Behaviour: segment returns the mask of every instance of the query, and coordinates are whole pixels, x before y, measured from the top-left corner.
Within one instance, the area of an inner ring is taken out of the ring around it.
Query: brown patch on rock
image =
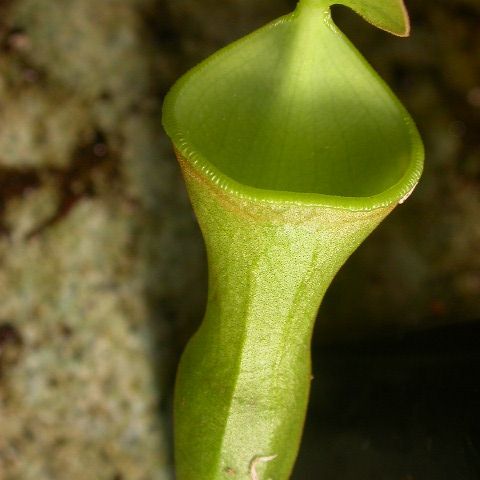
[[[17,362],[18,360],[23,342],[21,335],[17,328],[11,322],[0,323],[0,380],[6,367]]]
[[[109,146],[103,133],[98,130],[92,142],[79,146],[68,169],[62,170],[53,170],[49,172],[56,177],[60,198],[57,209],[54,214],[41,223],[27,235],[27,239],[35,237],[64,218],[81,199],[94,197],[99,194],[98,184],[101,177],[110,184],[118,179],[120,175],[117,157]]]
[[[0,169],[0,235],[9,235],[10,231],[5,221],[4,216],[7,204],[12,199],[20,197],[30,190],[38,188],[41,184],[40,174],[36,169],[28,168],[2,167]]]
[[[28,233],[27,239],[33,238],[63,219],[81,199],[97,196],[100,192],[101,183],[110,185],[119,179],[120,174],[119,161],[114,151],[109,146],[102,132],[97,132],[92,140],[78,147],[71,163],[66,169],[50,168],[42,169],[28,168],[0,167],[0,235],[10,235],[10,230],[4,218],[7,205],[9,201],[21,197],[29,191],[40,188],[44,182],[53,180],[57,186],[59,197],[58,205],[54,213]]]

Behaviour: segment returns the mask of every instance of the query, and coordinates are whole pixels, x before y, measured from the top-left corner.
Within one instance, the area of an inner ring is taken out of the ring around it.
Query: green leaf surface
[[[287,15],[218,52],[185,75],[172,89],[164,102],[164,125],[174,144],[206,245],[209,265],[209,298],[204,321],[186,349],[179,368],[175,398],[175,455],[178,480],[286,480],[290,474],[300,441],[310,385],[310,339],[319,304],[332,279],[346,259],[391,210],[408,196],[420,178],[423,160],[423,146],[414,123],[402,105],[330,19],[330,2],[321,0],[302,0],[293,14]],[[357,11],[375,25],[398,34],[406,34],[408,22],[402,2],[393,0],[346,0],[342,2]]]
[[[338,2],[331,2],[331,4],[340,3],[351,8],[366,19],[369,22],[377,27],[399,36],[408,36],[410,32],[410,24],[408,14],[405,6],[402,0],[343,0]],[[314,3],[319,0],[310,0]]]

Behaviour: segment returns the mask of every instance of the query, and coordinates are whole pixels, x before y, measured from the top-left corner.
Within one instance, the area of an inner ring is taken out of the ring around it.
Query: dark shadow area
[[[480,478],[480,371],[480,322],[467,324],[355,343],[319,346],[315,352],[313,369],[315,375],[303,443],[293,480],[378,480],[474,480]]]

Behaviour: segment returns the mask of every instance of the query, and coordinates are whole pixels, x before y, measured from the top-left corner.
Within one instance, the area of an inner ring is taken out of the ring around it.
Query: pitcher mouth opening
[[[404,108],[389,89],[334,25],[318,25],[300,36],[295,25],[297,17],[290,14],[220,51],[192,70],[174,87],[167,97],[164,109],[164,124],[176,147],[183,157],[221,187],[235,194],[256,199],[336,206],[357,209],[370,209],[398,202],[412,190],[420,177],[423,161],[423,146],[415,125]],[[348,62],[348,72],[343,72],[340,67],[343,62]]]

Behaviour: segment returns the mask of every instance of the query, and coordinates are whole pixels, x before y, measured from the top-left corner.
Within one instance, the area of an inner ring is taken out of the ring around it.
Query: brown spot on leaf
[[[235,477],[236,475],[236,470],[231,467],[227,467],[225,468],[225,472],[228,476],[232,477]]]

